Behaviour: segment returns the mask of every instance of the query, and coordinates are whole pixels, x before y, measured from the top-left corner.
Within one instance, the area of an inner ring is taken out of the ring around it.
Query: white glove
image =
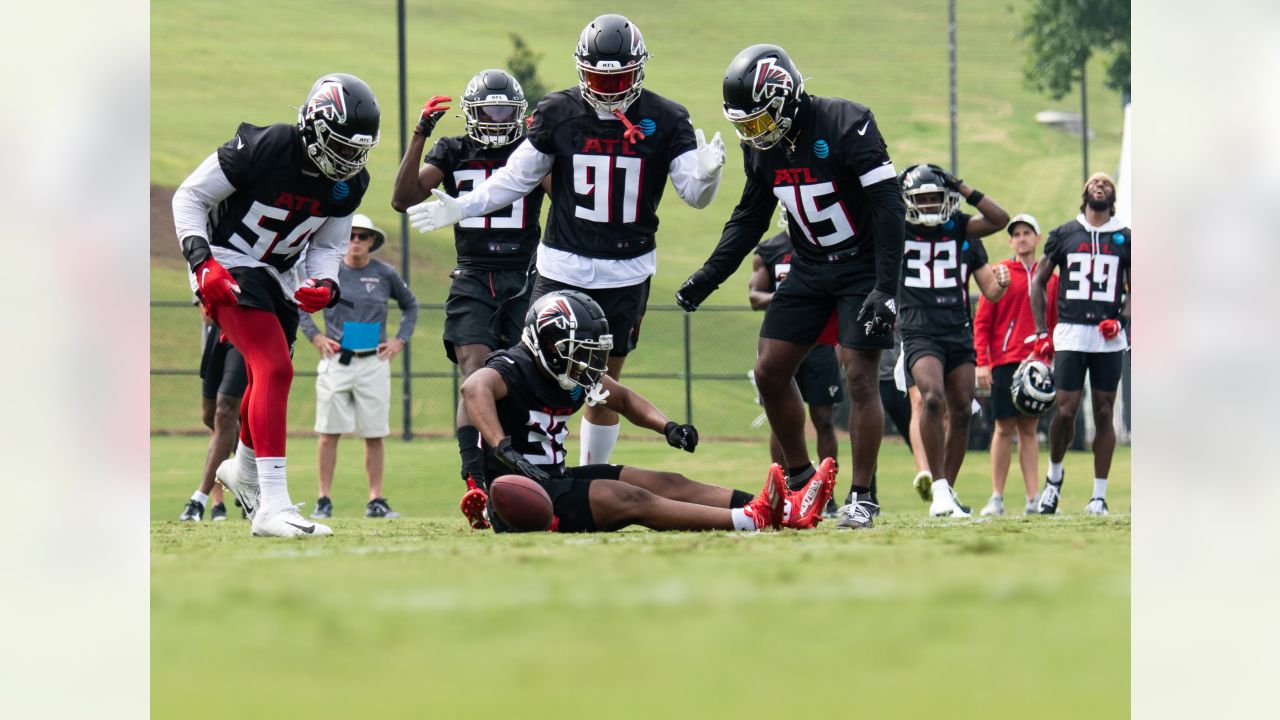
[[[407,211],[411,225],[421,233],[425,233],[452,225],[464,218],[461,203],[437,187],[431,191],[438,201],[427,201],[410,207]]]
[[[705,180],[713,177],[720,172],[725,162],[726,154],[724,144],[718,131],[714,135],[710,143],[706,142],[704,131],[700,129],[695,129],[695,134],[697,145],[695,155],[698,165],[698,173],[700,178]]]

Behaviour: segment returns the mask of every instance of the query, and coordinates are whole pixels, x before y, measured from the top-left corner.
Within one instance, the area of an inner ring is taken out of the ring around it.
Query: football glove
[[[857,318],[857,322],[864,325],[866,336],[875,338],[888,336],[892,331],[897,316],[896,299],[892,294],[873,289],[864,301]]]
[[[1119,333],[1121,329],[1121,323],[1116,319],[1110,318],[1100,322],[1097,326],[1105,340],[1109,340],[1115,338]]]
[[[434,188],[432,192],[437,201],[427,201],[411,207],[407,210],[411,225],[421,233],[425,233],[453,225],[463,219],[463,213],[460,202],[438,188]]]
[[[669,445],[675,448],[691,453],[695,452],[699,439],[698,433],[695,427],[689,424],[678,424],[673,421],[669,421],[663,431]]]
[[[504,437],[493,451],[495,459],[517,474],[541,483],[549,482],[551,478],[546,472],[531,463],[518,451],[513,447],[510,437]]]
[[[193,270],[197,280],[201,298],[206,307],[225,306],[236,305],[238,301],[236,296],[241,292],[239,286],[225,268],[212,257],[208,257]]]
[[[298,305],[299,309],[308,314],[316,312],[330,306],[337,298],[337,285],[333,280],[327,278],[319,280],[308,278],[294,294],[294,298]]]
[[[695,312],[699,306],[710,294],[716,290],[717,286],[712,283],[705,269],[699,269],[689,277],[675,294],[676,303],[686,312]]]
[[[1051,360],[1055,352],[1051,333],[1045,332],[1033,334],[1029,336],[1024,340],[1024,344],[1031,344],[1033,354],[1045,360]]]
[[[430,137],[438,121],[450,107],[444,104],[452,101],[451,97],[438,95],[432,97],[423,107],[420,118],[414,133],[425,137]]]
[[[706,142],[704,131],[700,129],[695,129],[695,136],[697,143],[695,154],[698,165],[698,176],[705,180],[709,180],[718,174],[725,163],[726,153],[723,141],[717,130],[710,143]]]

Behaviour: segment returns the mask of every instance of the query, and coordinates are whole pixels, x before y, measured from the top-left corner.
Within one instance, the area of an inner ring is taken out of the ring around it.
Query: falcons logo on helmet
[[[770,57],[761,60],[757,63],[752,87],[752,95],[754,100],[759,101],[790,92],[794,85],[794,81],[790,73],[776,65],[775,58]]]
[[[576,319],[571,308],[563,299],[557,299],[539,312],[537,320],[537,327],[539,331],[552,324],[561,330],[566,330],[572,327],[576,327]]]
[[[330,80],[322,83],[320,87],[314,94],[307,107],[307,118],[314,118],[320,117],[327,121],[345,123],[347,118],[347,110],[341,83],[335,80]]]

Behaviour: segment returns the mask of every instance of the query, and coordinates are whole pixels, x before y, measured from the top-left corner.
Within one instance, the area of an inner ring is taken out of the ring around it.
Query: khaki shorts
[[[390,363],[373,355],[366,357],[353,357],[349,365],[339,364],[337,356],[320,361],[317,368],[316,393],[317,402],[315,432],[325,434],[357,433],[362,438],[378,438],[389,436]]]

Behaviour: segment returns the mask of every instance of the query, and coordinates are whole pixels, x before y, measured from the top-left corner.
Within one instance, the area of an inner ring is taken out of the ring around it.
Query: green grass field
[[[152,438],[152,716],[157,718],[272,717],[305,713],[320,718],[381,717],[677,718],[829,714],[893,717],[1127,718],[1129,702],[1129,449],[1118,451],[1110,492],[1113,517],[1098,519],[1080,515],[1090,490],[1090,456],[1069,454],[1062,517],[932,522],[909,485],[912,464],[905,446],[887,444],[881,456],[881,498],[886,510],[875,529],[855,534],[824,525],[808,533],[656,533],[641,528],[592,537],[537,534],[504,537],[469,531],[456,508],[459,486],[451,442],[389,442],[386,494],[406,517],[391,521],[365,521],[359,442],[344,439],[340,451],[333,538],[298,541],[253,539],[245,522],[182,524],[174,520],[191,490],[205,442],[197,438]],[[621,445],[617,459],[754,491],[761,485],[767,452],[757,443],[712,443],[690,457],[655,441]],[[314,502],[314,441],[291,441],[291,491],[296,501]],[[988,492],[986,453],[970,453],[959,486],[966,501],[980,506]],[[1014,481],[1009,506],[1019,507]]]

